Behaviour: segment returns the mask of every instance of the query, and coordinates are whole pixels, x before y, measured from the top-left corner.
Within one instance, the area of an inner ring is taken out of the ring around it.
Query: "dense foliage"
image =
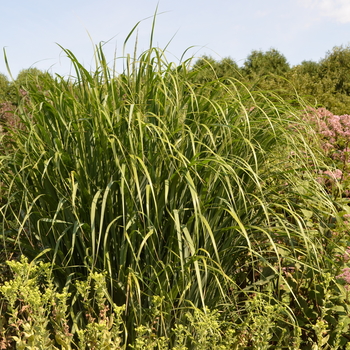
[[[1,346],[64,348],[118,349],[129,346],[138,349],[242,349],[294,348],[311,349],[325,347],[342,350],[348,342],[348,290],[349,286],[348,197],[347,186],[349,119],[347,115],[338,116],[322,109],[310,109],[280,74],[290,78],[309,70],[310,78],[322,73],[331,82],[332,53],[320,64],[304,63],[298,68],[290,68],[284,57],[275,50],[264,53],[254,51],[242,70],[229,58],[219,63],[207,56],[193,64],[190,60],[176,64],[168,62],[162,51],[152,47],[137,57],[124,59],[124,74],[118,74],[108,67],[101,47],[96,47],[96,71],[88,72],[69,50],[64,50],[76,69],[76,78],[71,80],[33,71],[18,77],[12,111],[6,110],[0,162],[2,271]],[[336,93],[347,95],[345,80],[336,86]]]
[[[350,100],[350,92],[349,88],[350,80],[348,72],[350,64],[350,48],[341,46],[335,47],[317,62],[311,61],[304,61],[300,64],[295,66],[290,66],[285,56],[275,49],[271,49],[265,52],[256,50],[252,51],[240,67],[231,58],[225,58],[220,61],[216,61],[212,58],[208,57],[204,57],[198,60],[193,68],[202,67],[207,63],[206,70],[201,69],[201,74],[202,79],[212,79],[214,70],[218,78],[229,76],[246,82],[249,86],[258,87],[264,90],[271,90],[278,91],[283,98],[292,101],[296,98],[295,91],[312,105],[325,108],[337,114],[344,114],[348,112],[348,107]]]

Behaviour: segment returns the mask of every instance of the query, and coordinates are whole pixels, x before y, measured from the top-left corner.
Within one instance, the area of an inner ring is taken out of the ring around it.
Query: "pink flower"
[[[350,285],[350,268],[346,268],[348,267],[344,268],[342,274],[341,274],[335,277],[338,279],[341,279],[346,282],[345,288],[349,290],[350,288],[349,283]]]
[[[344,261],[347,262],[350,260],[350,247],[348,247],[345,252],[343,256]]]
[[[339,169],[335,169],[334,171],[330,171],[328,170],[323,172],[323,174],[330,176],[333,180],[340,180],[342,178],[343,174],[341,170]]]

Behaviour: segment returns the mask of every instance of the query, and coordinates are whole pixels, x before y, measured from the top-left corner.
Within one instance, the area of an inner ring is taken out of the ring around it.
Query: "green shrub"
[[[122,336],[127,330],[121,316],[126,305],[119,307],[110,301],[104,274],[91,273],[86,280],[76,282],[77,293],[75,297],[81,299],[83,307],[80,315],[68,312],[69,296],[66,287],[60,294],[54,285],[49,263],[29,261],[23,256],[20,261],[7,261],[13,273],[13,277],[0,286],[1,300],[4,306],[1,313],[2,325],[0,335],[0,342],[3,348],[31,349],[127,349]],[[257,294],[246,300],[246,314],[231,312],[232,320],[224,320],[219,310],[201,310],[195,307],[189,308],[183,321],[177,320],[166,336],[158,336],[156,328],[163,316],[161,309],[162,301],[160,297],[154,296],[150,317],[153,321],[148,324],[144,322],[135,328],[136,337],[132,348],[137,350],[154,349],[167,349],[180,350],[195,349],[199,350],[216,349],[252,349],[289,348],[298,349],[302,341],[302,329],[297,325],[289,335],[287,328],[281,328],[276,334],[276,324],[280,324],[281,319],[291,317],[290,313],[285,306],[277,303],[273,305],[266,295]],[[315,344],[323,346],[329,341],[329,328],[325,319],[318,319],[312,327],[317,337]],[[86,317],[86,324],[82,329],[76,321],[78,317]],[[340,330],[333,348],[338,350],[340,343]],[[336,327],[339,329],[344,326],[343,322]],[[270,345],[274,340],[274,346]]]

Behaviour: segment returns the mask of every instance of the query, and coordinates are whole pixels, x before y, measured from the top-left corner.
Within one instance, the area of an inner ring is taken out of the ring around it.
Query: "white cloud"
[[[299,0],[299,3],[303,6],[317,11],[317,14],[325,17],[329,17],[334,19],[339,22],[344,23],[350,23],[350,0]]]

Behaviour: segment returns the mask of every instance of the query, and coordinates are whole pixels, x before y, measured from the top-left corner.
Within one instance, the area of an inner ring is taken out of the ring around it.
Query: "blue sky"
[[[13,77],[22,69],[34,67],[63,75],[70,74],[70,64],[58,44],[72,51],[81,62],[89,69],[93,66],[93,44],[104,41],[107,58],[112,61],[114,56],[122,56],[123,43],[128,34],[137,22],[153,15],[158,4],[158,13],[153,44],[162,48],[172,39],[167,49],[167,57],[169,61],[177,62],[185,50],[191,47],[186,57],[195,56],[210,55],[217,59],[229,56],[241,65],[252,50],[267,50],[273,47],[283,53],[291,65],[295,65],[304,60],[312,60],[317,61],[322,58],[335,46],[350,44],[350,0],[176,0],[24,0],[3,1],[1,12],[0,46],[5,49]],[[138,31],[138,51],[147,50],[151,29],[152,19],[146,19],[140,23]],[[0,56],[0,72],[7,74],[4,58]],[[134,35],[126,52],[133,54]]]

